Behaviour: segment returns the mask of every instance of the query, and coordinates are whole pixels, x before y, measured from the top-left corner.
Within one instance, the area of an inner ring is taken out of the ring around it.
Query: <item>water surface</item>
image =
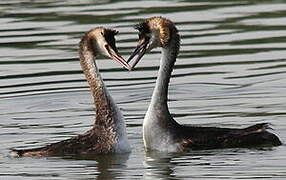
[[[132,26],[143,18],[160,15],[169,18],[176,23],[182,38],[181,51],[170,83],[169,102],[170,110],[177,121],[184,124],[225,127],[244,127],[257,123],[267,122],[272,123],[276,133],[284,141],[286,137],[286,63],[285,59],[286,49],[286,4],[282,1],[254,1],[248,0],[228,1],[224,0],[186,1],[56,1],[50,0],[40,1],[13,1],[5,0],[0,2],[0,143],[0,179],[173,179],[263,179],[267,178],[278,179],[286,178],[285,164],[286,160],[286,146],[262,149],[229,149],[191,152],[180,154],[171,154],[154,152],[144,153],[141,129],[144,115],[148,106],[157,75],[160,53],[159,48],[146,56],[138,65],[137,71],[129,72],[106,58],[100,58],[97,62],[105,82],[112,95],[122,110],[126,119],[128,135],[134,150],[129,154],[100,156],[89,158],[39,157],[14,158],[9,156],[9,148],[20,148],[37,147],[62,140],[84,132],[90,128],[95,116],[90,92],[79,65],[77,52],[78,43],[84,32],[97,26],[116,28],[120,33],[117,37],[117,45],[122,55],[127,58],[136,44],[137,35]]]

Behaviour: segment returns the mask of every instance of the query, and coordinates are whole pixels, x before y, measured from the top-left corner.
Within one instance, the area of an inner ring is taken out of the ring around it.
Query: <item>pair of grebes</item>
[[[268,123],[262,123],[253,125],[242,129],[230,128],[206,127],[197,127],[185,125],[181,125],[175,121],[169,111],[167,100],[168,100],[168,86],[173,68],[180,48],[180,36],[176,27],[172,21],[162,17],[152,17],[134,27],[139,31],[139,41],[137,46],[127,62],[119,55],[115,43],[115,36],[118,32],[114,30],[100,27],[91,30],[84,35],[79,44],[79,54],[81,66],[91,90],[94,101],[96,113],[96,118],[92,128],[85,133],[72,138],[48,145],[43,147],[30,149],[15,149],[11,151],[17,156],[47,156],[84,155],[131,152],[131,148],[127,137],[126,128],[123,115],[107,90],[101,77],[95,62],[95,58],[100,55],[105,56],[117,62],[127,69],[131,71],[142,58],[146,52],[150,52],[154,48],[161,47],[162,51],[162,56],[158,75],[150,104],[145,116],[143,124],[143,132],[144,146],[147,151],[154,150],[169,152],[178,152],[207,149],[224,148],[278,146],[282,144],[278,137],[266,129],[270,128]],[[137,56],[132,66],[127,63]]]

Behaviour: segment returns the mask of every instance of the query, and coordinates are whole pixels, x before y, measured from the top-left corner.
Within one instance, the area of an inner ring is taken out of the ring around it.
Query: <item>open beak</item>
[[[150,38],[146,37],[142,38],[144,39],[139,40],[139,42],[133,53],[132,53],[127,61],[128,64],[137,54],[138,56],[134,62],[131,68],[131,70],[134,68],[144,55],[146,53]]]
[[[106,46],[106,48],[111,59],[117,62],[122,65],[122,66],[130,71],[132,70],[132,67],[122,58],[124,57],[122,57],[114,50],[113,49],[111,46]]]

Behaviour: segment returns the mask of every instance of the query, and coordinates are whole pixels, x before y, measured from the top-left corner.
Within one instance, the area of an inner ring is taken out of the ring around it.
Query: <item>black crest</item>
[[[117,52],[117,50],[115,42],[115,35],[118,34],[118,31],[110,29],[105,29],[105,33],[104,31],[103,35],[108,44],[112,47],[115,52]]]
[[[143,23],[136,24],[134,27],[134,28],[143,33],[150,33],[150,30],[147,24],[147,22],[141,22]]]

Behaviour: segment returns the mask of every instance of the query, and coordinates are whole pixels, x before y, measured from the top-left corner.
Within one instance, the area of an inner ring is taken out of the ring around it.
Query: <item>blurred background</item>
[[[9,148],[22,148],[37,147],[62,140],[82,133],[89,129],[95,116],[90,92],[79,65],[78,52],[78,44],[84,33],[94,27],[101,26],[117,29],[119,33],[116,38],[119,51],[126,60],[136,45],[138,36],[133,26],[145,18],[156,16],[163,16],[172,20],[176,25],[181,35],[181,51],[170,83],[169,100],[170,110],[176,120],[183,124],[192,124],[206,126],[231,127],[242,128],[256,123],[269,122],[284,143],[286,136],[286,63],[285,59],[286,49],[286,3],[282,0],[210,0],[194,1],[172,0],[145,1],[53,0],[1,0],[0,7],[0,179],[131,179],[262,179],[266,178],[279,179],[286,178],[285,162],[286,158],[286,150],[285,145],[273,148],[255,149],[233,149],[197,151],[182,154],[144,153],[142,137],[142,122],[148,106],[157,75],[160,56],[160,48],[144,56],[135,71],[129,72],[110,60],[102,57],[96,62],[111,94],[120,107],[126,119],[128,135],[134,150],[130,154],[101,156],[85,159],[50,157],[36,157],[14,158],[9,155]]]

